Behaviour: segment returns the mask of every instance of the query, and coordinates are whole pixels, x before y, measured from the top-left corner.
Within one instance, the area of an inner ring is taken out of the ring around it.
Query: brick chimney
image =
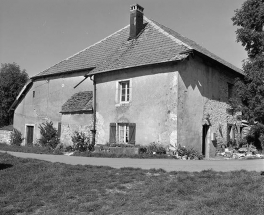
[[[135,39],[138,35],[138,34],[143,28],[144,27],[143,22],[143,16],[144,16],[143,12],[144,8],[137,4],[130,6],[130,38],[131,39]]]

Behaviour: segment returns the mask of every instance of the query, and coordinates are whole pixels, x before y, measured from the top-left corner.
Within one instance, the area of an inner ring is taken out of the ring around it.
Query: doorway
[[[33,146],[33,142],[34,130],[34,126],[27,125],[26,128],[26,145],[29,146]]]
[[[206,140],[207,134],[209,127],[209,125],[205,124],[204,126],[203,124],[202,139],[202,155],[206,156],[205,155],[206,151]]]

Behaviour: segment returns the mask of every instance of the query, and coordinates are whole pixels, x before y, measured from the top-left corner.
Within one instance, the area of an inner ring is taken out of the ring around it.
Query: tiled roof
[[[193,49],[211,58],[228,67],[238,72],[243,74],[241,70],[230,63],[229,63],[226,61],[217,56],[201,46],[195,42],[185,37],[169,28],[160,24],[155,21],[153,21],[154,23],[166,32],[167,32],[174,37],[180,40],[188,45]]]
[[[92,104],[93,92],[91,91],[82,91],[84,92],[79,92],[75,94],[68,100],[63,104],[62,108],[61,113],[74,113],[91,111],[93,106]]]
[[[88,74],[92,74],[133,67],[166,62],[184,59],[188,56],[188,51],[195,50],[221,63],[237,72],[242,73],[239,69],[208,51],[192,41],[182,36],[176,32],[154,21],[150,20],[144,16],[145,27],[136,39],[129,40],[129,25],[123,28],[111,35],[89,47],[47,69],[32,78],[38,78],[36,77],[55,74],[59,74],[67,72],[95,68]]]

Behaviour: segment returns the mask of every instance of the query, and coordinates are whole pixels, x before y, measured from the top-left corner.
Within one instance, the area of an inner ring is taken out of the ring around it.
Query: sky
[[[240,8],[244,0],[0,0],[0,63],[11,63],[15,62],[32,77],[62,60],[80,51],[115,32],[129,24],[129,15],[130,5],[137,3],[143,7],[145,16],[158,22],[193,40],[215,54],[239,68],[242,68],[242,61],[248,57],[241,44],[236,42],[236,36],[235,32],[237,27],[233,25],[231,19],[234,15],[234,10]]]

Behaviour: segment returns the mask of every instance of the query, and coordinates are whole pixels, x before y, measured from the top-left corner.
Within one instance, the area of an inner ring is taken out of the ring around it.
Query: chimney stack
[[[130,37],[130,39],[134,39],[138,36],[139,32],[143,29],[144,25],[143,24],[143,16],[144,16],[143,12],[144,8],[137,4],[130,6]]]

